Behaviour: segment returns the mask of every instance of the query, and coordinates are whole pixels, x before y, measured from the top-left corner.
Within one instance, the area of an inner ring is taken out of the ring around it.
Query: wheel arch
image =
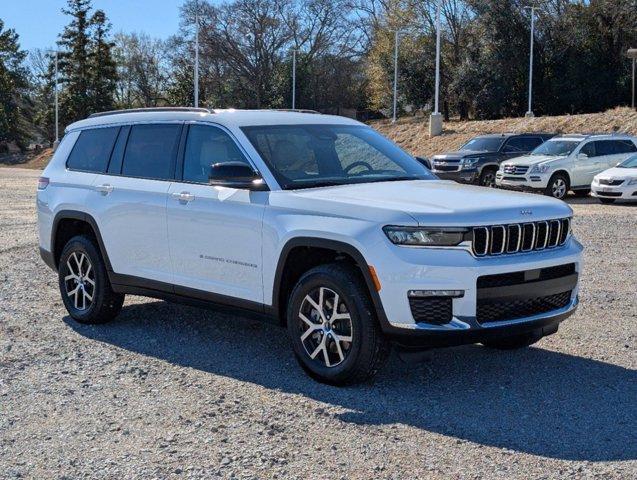
[[[111,272],[112,268],[98,225],[94,218],[88,213],[76,210],[61,210],[55,216],[52,224],[51,235],[51,252],[56,270],[64,246],[74,235],[85,233],[93,236],[106,266],[107,271]]]
[[[292,289],[300,277],[308,268],[294,270],[294,266],[291,263],[299,253],[305,254],[314,251],[329,252],[332,256],[332,261],[347,261],[358,268],[374,306],[378,318],[382,327],[389,324],[386,316],[368,264],[361,252],[354,246],[348,243],[336,240],[311,237],[296,237],[287,241],[281,250],[275,271],[272,300],[272,313],[277,316],[282,324],[286,324],[286,317],[285,312],[288,298]],[[307,264],[310,268],[327,262],[314,263],[310,260]]]
[[[568,183],[568,188],[569,190],[572,186],[572,180],[570,175],[568,171],[562,168],[560,168],[551,174],[549,181],[550,182],[557,174],[561,174],[565,176]]]

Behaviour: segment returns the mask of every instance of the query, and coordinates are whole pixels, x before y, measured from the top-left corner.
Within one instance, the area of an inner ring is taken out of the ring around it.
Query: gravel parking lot
[[[211,478],[636,478],[637,470],[637,205],[601,205],[592,199],[568,199],[575,211],[574,230],[586,249],[580,308],[553,336],[524,351],[498,352],[475,346],[436,351],[422,364],[406,365],[394,356],[373,384],[341,389],[320,385],[309,379],[296,364],[283,328],[245,317],[129,296],[120,317],[113,323],[97,327],[79,325],[67,316],[58,294],[56,276],[38,258],[34,195],[38,172],[0,167],[0,477],[5,478]]]

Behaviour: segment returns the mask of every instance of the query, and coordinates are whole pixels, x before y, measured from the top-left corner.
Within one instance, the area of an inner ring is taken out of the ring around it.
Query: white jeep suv
[[[568,134],[551,138],[527,155],[503,162],[496,174],[496,185],[505,188],[533,191],[539,191],[562,200],[571,189],[576,195],[586,195],[590,192],[591,184],[595,175],[618,164],[637,151],[637,138],[626,135],[614,134],[579,135]]]
[[[126,293],[205,305],[238,307],[278,318],[288,330],[294,352],[304,370],[320,381],[339,385],[363,380],[377,372],[393,343],[406,355],[430,348],[479,342],[497,348],[524,347],[553,332],[577,307],[582,247],[571,234],[571,208],[559,200],[465,185],[439,180],[411,156],[366,125],[342,117],[287,111],[251,111],[184,109],[157,109],[98,114],[68,126],[65,136],[39,182],[37,200],[41,257],[58,272],[61,295],[69,314],[80,323],[104,323],[119,314]]]

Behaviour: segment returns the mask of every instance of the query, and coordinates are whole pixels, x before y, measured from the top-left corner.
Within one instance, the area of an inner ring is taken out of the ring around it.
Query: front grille
[[[424,298],[410,297],[409,302],[413,318],[417,322],[424,322],[432,324],[441,325],[448,323],[452,320],[452,297],[428,297]]]
[[[522,284],[529,282],[551,280],[568,276],[576,273],[574,262],[540,269],[511,272],[501,274],[487,275],[478,277],[477,284],[477,289],[510,286]]]
[[[534,251],[557,247],[564,244],[568,237],[571,225],[570,218],[528,223],[501,225],[473,227],[472,248],[474,255],[479,256],[495,255]]]
[[[623,194],[620,192],[610,192],[596,191],[597,195],[602,196],[615,197],[619,197]]]
[[[537,315],[566,307],[570,302],[571,290],[551,295],[527,299],[509,300],[478,300],[476,314],[478,323],[492,322],[507,320],[512,320]]]
[[[504,165],[503,170],[505,174],[522,175],[523,175],[528,171],[529,167],[527,166],[519,166],[507,164],[508,165]]]
[[[621,185],[624,181],[625,180],[614,180],[604,179],[600,179],[599,182],[599,184],[604,185],[617,186]]]
[[[435,161],[433,163],[433,169],[436,171],[446,171],[444,172],[453,171],[458,171],[459,169],[459,162],[451,163],[446,162],[442,163]]]

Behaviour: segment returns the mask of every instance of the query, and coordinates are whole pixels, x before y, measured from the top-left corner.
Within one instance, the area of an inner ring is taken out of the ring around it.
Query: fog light
[[[460,298],[464,296],[464,290],[411,290],[407,293],[409,297],[445,297]]]

